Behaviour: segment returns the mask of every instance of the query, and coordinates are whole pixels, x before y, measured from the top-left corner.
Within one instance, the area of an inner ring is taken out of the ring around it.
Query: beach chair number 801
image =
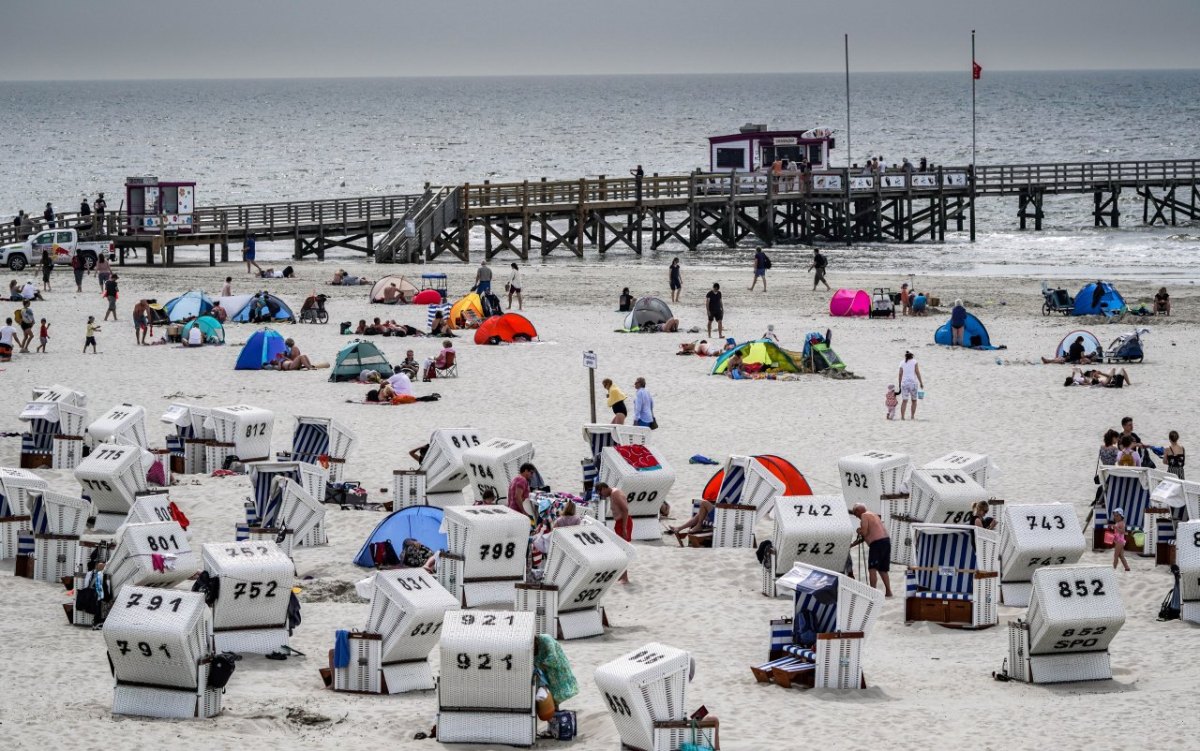
[[[147,543],[150,550],[156,552],[160,550],[166,551],[173,549],[178,550],[179,546],[174,535],[168,537],[164,536],[147,536]]]
[[[1059,592],[1061,597],[1068,598],[1074,594],[1080,597],[1084,597],[1089,595],[1088,582],[1084,580],[1074,580],[1074,589],[1072,589],[1071,582],[1059,582]],[[1106,594],[1103,588],[1103,582],[1098,579],[1094,579],[1090,582],[1093,588],[1090,594],[1094,596],[1103,596]]]
[[[492,670],[492,655],[488,653],[478,653],[476,657],[475,667],[479,670]],[[462,670],[469,670],[472,666],[471,656],[466,653],[459,653],[456,658],[457,667]],[[498,659],[505,664],[505,669],[511,671],[512,669],[513,656],[509,654]]]
[[[868,489],[869,488],[867,475],[858,473],[846,472],[846,480],[847,486],[851,486],[864,489]]]
[[[481,560],[487,560],[490,551],[492,559],[497,560],[503,557],[511,560],[515,553],[515,542],[510,542],[505,545],[501,543],[496,543],[492,545],[481,545]]]

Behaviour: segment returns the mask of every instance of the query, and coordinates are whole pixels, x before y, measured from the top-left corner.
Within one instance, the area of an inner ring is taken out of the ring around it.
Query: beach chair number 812
[[[267,423],[259,423],[255,424],[248,424],[245,429],[245,437],[247,438],[265,435],[267,428]]]
[[[1074,588],[1072,588],[1072,582],[1063,581],[1059,583],[1059,592],[1061,597],[1068,598],[1074,595],[1081,597],[1085,597],[1090,594],[1094,596],[1103,596],[1106,594],[1103,588],[1103,582],[1098,579],[1093,579],[1090,583],[1093,589],[1089,592],[1088,582],[1084,580],[1074,580]]]

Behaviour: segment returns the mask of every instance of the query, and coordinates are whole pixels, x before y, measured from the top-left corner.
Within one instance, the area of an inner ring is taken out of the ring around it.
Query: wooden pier
[[[891,170],[869,175],[846,169],[776,174],[734,172],[565,180],[430,186],[421,194],[196,207],[189,233],[121,234],[129,218],[109,213],[102,228],[94,219],[67,212],[58,216],[58,226],[92,225],[90,235],[112,236],[118,247],[146,247],[149,262],[173,264],[175,247],[209,245],[209,264],[228,260],[228,248],[252,234],[260,241],[293,240],[295,258],[322,257],[329,247],[350,248],[378,262],[422,262],[448,254],[465,263],[471,259],[470,229],[482,227],[485,258],[507,253],[521,259],[561,252],[582,257],[585,248],[594,247],[602,254],[622,248],[637,254],[674,242],[692,251],[717,242],[725,246],[876,242],[944,242],[947,231],[976,233],[975,208],[978,199],[1015,198],[1020,229],[1043,229],[1045,195],[1091,195],[1095,227],[1120,227],[1120,197],[1128,190],[1142,199],[1142,224],[1171,225],[1200,218],[1200,160],[1108,162],[944,167],[924,172]],[[16,242],[21,232],[10,224],[0,227],[0,243]]]

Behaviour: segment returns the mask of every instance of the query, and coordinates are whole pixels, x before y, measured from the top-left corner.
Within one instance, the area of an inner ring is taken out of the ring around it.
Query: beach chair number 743
[[[1074,580],[1074,589],[1071,582],[1064,581],[1059,583],[1059,592],[1061,597],[1068,598],[1074,595],[1081,597],[1085,597],[1090,594],[1094,596],[1103,596],[1106,594],[1103,588],[1103,582],[1098,579],[1094,579],[1090,582],[1092,589],[1089,593],[1088,582],[1084,580]]]
[[[1046,530],[1057,529],[1061,530],[1065,528],[1065,523],[1063,517],[1059,516],[1049,517],[1040,517],[1032,515],[1027,515],[1026,518],[1029,524],[1029,529],[1033,530],[1039,527]],[[1056,524],[1052,527],[1050,523],[1051,517]]]

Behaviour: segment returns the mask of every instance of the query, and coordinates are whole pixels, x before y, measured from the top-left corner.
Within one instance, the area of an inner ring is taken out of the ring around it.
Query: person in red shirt
[[[534,464],[526,462],[520,466],[519,471],[510,484],[508,489],[507,504],[509,508],[532,518],[532,509],[527,508],[530,491],[530,482],[536,470]]]
[[[865,542],[868,546],[868,561],[869,581],[872,588],[876,587],[878,578],[883,580],[886,597],[892,597],[889,577],[891,545],[890,538],[879,516],[869,511],[865,505],[860,503],[855,505],[852,510],[853,515],[860,520],[859,537],[852,545],[857,545]]]

